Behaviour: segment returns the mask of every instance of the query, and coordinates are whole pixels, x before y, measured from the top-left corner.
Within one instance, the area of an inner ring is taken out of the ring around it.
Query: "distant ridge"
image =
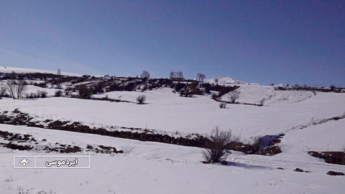
[[[246,84],[248,83],[238,80],[232,78],[219,75],[220,76],[216,76],[215,78],[210,79],[206,79],[206,82],[211,83],[211,84],[216,82],[215,81],[217,78],[218,80],[218,84]]]
[[[57,69],[56,71],[44,70],[32,69],[20,68],[4,66],[0,66],[0,72],[5,73],[11,73],[12,71],[18,73],[44,73],[57,74]],[[63,72],[65,71],[61,70],[61,75],[76,76],[81,76],[81,74],[73,73]]]

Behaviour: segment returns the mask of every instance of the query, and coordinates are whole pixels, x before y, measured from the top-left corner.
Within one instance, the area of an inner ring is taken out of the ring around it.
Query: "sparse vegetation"
[[[141,78],[144,79],[149,79],[150,77],[150,75],[148,71],[144,70],[141,75]]]
[[[231,130],[227,131],[221,131],[217,125],[212,131],[210,136],[208,140],[205,145],[206,149],[206,150],[202,152],[203,154],[203,158],[204,158],[206,162],[212,162],[216,163],[225,160],[229,153],[230,153],[228,149],[228,144],[229,144],[234,141]]]
[[[16,87],[17,89],[16,81],[12,79],[11,80],[7,80],[6,85],[8,92],[9,90],[10,96],[14,99],[16,99],[15,95]]]
[[[80,85],[78,89],[79,95],[79,97],[85,99],[90,99],[92,94],[92,89],[87,87],[86,85],[81,85],[81,87]]]
[[[4,98],[6,94],[6,88],[4,87],[0,87],[0,100],[3,96]]]
[[[252,143],[253,148],[253,152],[256,152],[262,150],[262,149],[264,145],[261,137],[259,136],[257,136],[253,138],[253,145]]]
[[[40,98],[46,98],[47,97],[47,93],[48,92],[44,91],[37,90],[37,97]]]
[[[55,93],[55,97],[61,97],[62,95],[62,91],[61,90],[57,90]]]
[[[238,90],[235,90],[233,91],[228,94],[228,98],[231,103],[235,103],[237,99],[238,101],[240,93]]]
[[[17,83],[16,91],[18,100],[20,98],[22,98],[23,93],[26,91],[27,87],[26,83],[27,84],[24,80],[19,80]]]
[[[221,109],[223,108],[226,108],[226,102],[221,102],[220,101],[219,106]]]
[[[137,103],[140,104],[144,104],[146,100],[146,96],[144,95],[139,95],[136,99]]]
[[[259,106],[263,106],[266,100],[264,97],[263,99],[259,101]]]
[[[196,80],[202,83],[203,83],[203,82],[206,77],[204,74],[200,73],[198,73],[196,77]]]

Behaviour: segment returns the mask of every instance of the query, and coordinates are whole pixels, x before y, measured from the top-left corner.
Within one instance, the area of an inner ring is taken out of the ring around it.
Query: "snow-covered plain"
[[[320,119],[343,115],[345,110],[345,95],[333,93],[317,93],[294,91],[274,91],[273,87],[246,85],[241,88],[240,102],[256,103],[263,98],[267,99],[263,107],[235,104],[229,105],[224,109],[220,109],[217,103],[208,96],[199,96],[191,98],[185,98],[173,93],[171,89],[167,88],[143,92],[111,92],[93,97],[98,98],[105,97],[135,102],[136,97],[143,94],[147,96],[147,104],[139,105],[132,103],[120,103],[104,101],[75,99],[62,97],[30,100],[15,100],[3,98],[0,102],[0,111],[11,111],[16,108],[23,112],[47,119],[60,119],[105,125],[146,128],[169,132],[209,134],[213,127],[218,126],[225,130],[229,129],[243,141],[249,142],[256,136],[285,134],[280,144],[283,153],[273,156],[246,155],[239,152],[233,152],[227,159],[230,165],[226,166],[218,164],[202,164],[202,149],[160,143],[146,142],[95,135],[52,130],[21,126],[0,125],[0,130],[23,134],[31,134],[38,140],[46,139],[49,144],[61,143],[80,146],[95,145],[113,146],[120,150],[124,150],[124,154],[109,155],[83,152],[78,154],[91,156],[91,169],[13,169],[13,157],[20,155],[38,156],[43,155],[53,155],[42,152],[19,151],[0,148],[0,193],[16,193],[20,190],[36,193],[43,190],[48,193],[174,193],[343,193],[345,188],[344,176],[330,176],[325,173],[329,171],[345,172],[345,166],[326,163],[322,160],[309,156],[307,151],[340,151],[345,145],[345,120],[331,121],[318,125],[307,125]],[[301,173],[293,171],[297,167],[311,172]],[[309,126],[301,129],[304,124]]]

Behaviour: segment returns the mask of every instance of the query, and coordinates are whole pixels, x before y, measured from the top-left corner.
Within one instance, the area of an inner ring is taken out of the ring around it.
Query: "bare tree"
[[[200,73],[198,73],[196,79],[198,81],[203,82],[206,76],[204,74]]]
[[[18,83],[17,88],[16,86],[17,92],[16,90],[17,94],[17,98],[19,98],[17,99],[22,98],[23,92],[25,92],[27,88],[26,82],[23,80],[19,80]]]
[[[178,79],[183,80],[184,79],[183,72],[182,71],[174,72],[173,71],[168,75],[170,75],[170,79]]]
[[[216,78],[214,80],[216,84],[217,86],[219,81],[219,80],[220,79]]]
[[[141,75],[141,78],[145,79],[143,78],[149,79],[150,77],[150,75],[148,71],[144,70]]]
[[[17,89],[16,81],[11,79],[12,80],[7,80],[6,85],[8,92],[9,90],[10,96],[14,99],[16,99],[15,95],[16,89],[17,91],[16,87]]]
[[[237,90],[233,91],[228,94],[228,99],[229,99],[231,103],[235,103],[237,99],[239,99],[240,92]]]
[[[232,142],[237,138],[233,138],[231,130],[227,131],[221,131],[217,125],[213,130],[212,129],[211,135],[207,142],[205,146],[206,150],[202,152],[203,154],[204,159],[208,162],[220,162],[226,159],[226,158],[230,152],[228,150],[228,145]]]
[[[58,68],[57,73],[57,75],[61,75],[61,70],[62,69]]]
[[[8,90],[4,87],[0,87],[0,98],[4,97],[6,93],[6,90]]]
[[[177,77],[177,78],[184,79],[183,72],[181,71],[177,72],[176,71]]]
[[[175,72],[171,71],[169,75],[170,79],[173,79],[175,76]]]
[[[92,89],[88,87],[85,85],[80,85],[78,88],[79,97],[82,98],[86,99],[90,99],[92,95]]]

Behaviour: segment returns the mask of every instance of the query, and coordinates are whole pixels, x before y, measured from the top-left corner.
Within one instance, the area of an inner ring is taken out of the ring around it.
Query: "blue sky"
[[[227,76],[244,81],[265,84],[275,83],[321,85],[327,86],[332,85],[345,86],[345,1],[341,0],[322,1],[266,0],[255,1],[237,0],[230,1],[180,0],[142,0],[138,1],[128,0],[104,0],[100,1],[90,0],[71,1],[63,0],[32,0],[28,1],[0,0],[0,66],[8,66],[52,70],[60,69],[64,71],[85,74],[107,74],[119,76],[137,76],[144,70],[150,71],[151,77],[167,77],[171,71],[183,71],[185,78],[194,78],[198,72],[204,73],[208,79],[218,75]]]

